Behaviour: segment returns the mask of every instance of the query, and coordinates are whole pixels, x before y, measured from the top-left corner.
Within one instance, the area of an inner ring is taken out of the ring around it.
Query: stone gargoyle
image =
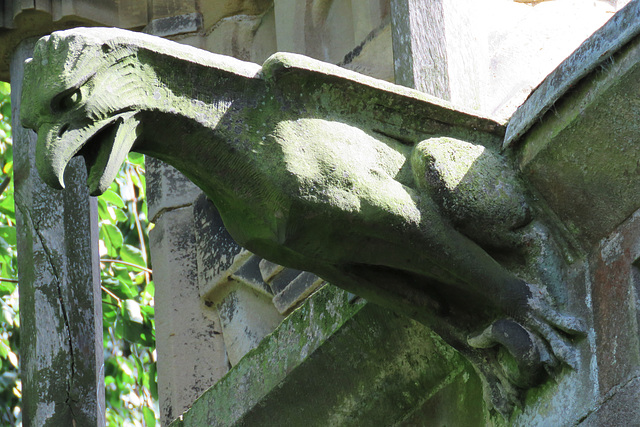
[[[557,310],[542,276],[535,273],[533,252],[553,253],[545,244],[545,228],[510,160],[498,152],[504,129],[496,122],[459,111],[435,98],[295,54],[274,54],[261,67],[143,34],[114,29],[74,29],[42,37],[25,69],[21,116],[23,125],[38,132],[37,166],[44,182],[62,189],[65,167],[74,155],[85,157],[91,194],[98,195],[107,189],[130,150],[156,157],[176,167],[201,188],[215,204],[231,236],[244,247],[273,262],[314,273],[333,284],[424,323],[470,360],[483,380],[487,397],[499,411],[507,414],[526,390],[568,365],[576,369],[579,358],[572,340],[585,330],[580,321]]]

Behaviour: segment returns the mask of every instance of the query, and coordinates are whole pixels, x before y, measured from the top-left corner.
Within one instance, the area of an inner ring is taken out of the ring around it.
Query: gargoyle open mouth
[[[75,130],[66,124],[38,129],[39,136],[36,151],[36,160],[41,177],[45,182],[55,188],[64,188],[64,170],[73,156],[80,155],[84,157],[88,174],[87,182],[91,195],[98,195],[106,191],[118,172],[128,153],[140,134],[140,123],[135,116],[136,112],[126,111]]]

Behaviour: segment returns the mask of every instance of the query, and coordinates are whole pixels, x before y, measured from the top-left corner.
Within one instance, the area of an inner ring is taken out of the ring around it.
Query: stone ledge
[[[584,248],[591,248],[640,207],[637,197],[630,197],[640,191],[637,162],[640,155],[637,140],[639,129],[637,118],[640,113],[640,105],[633,94],[637,93],[640,76],[640,37],[636,37],[587,77],[583,79],[553,105],[553,109],[532,127],[515,148],[523,175],[544,199],[552,210]],[[542,86],[534,94],[541,92]],[[639,7],[640,2],[633,2]]]
[[[458,354],[435,337],[429,329],[409,319],[363,301],[350,303],[348,293],[326,285],[310,298],[256,348],[248,353],[224,378],[202,395],[182,417],[172,423],[172,427],[212,425],[217,426],[246,425],[277,425],[392,425],[410,420],[415,411],[425,407],[432,397],[440,395],[453,384],[459,384],[452,389],[463,390],[451,404],[433,411],[459,419],[464,414],[464,426],[485,425],[485,411],[479,382],[469,366]]]

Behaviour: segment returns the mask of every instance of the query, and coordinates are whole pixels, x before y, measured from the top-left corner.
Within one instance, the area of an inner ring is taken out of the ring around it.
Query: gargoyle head
[[[99,38],[96,30],[84,31],[73,30],[55,33],[38,41],[35,47],[33,57],[27,61],[22,98],[21,120],[24,126],[35,130],[38,134],[36,153],[36,164],[42,179],[53,188],[64,188],[64,170],[72,157],[79,154],[85,158],[88,172],[88,183],[91,194],[96,195],[105,191],[113,180],[126,156],[140,134],[141,127],[136,115],[145,92],[139,84],[140,63],[135,61],[137,50],[135,45],[130,43],[119,43],[120,30],[102,28]],[[110,37],[103,37],[110,32],[114,34]]]

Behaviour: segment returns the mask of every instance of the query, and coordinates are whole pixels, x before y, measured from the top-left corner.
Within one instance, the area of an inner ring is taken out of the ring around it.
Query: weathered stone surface
[[[200,296],[207,305],[215,306],[219,314],[227,354],[231,365],[235,365],[248,351],[257,346],[259,342],[281,322],[282,318],[271,302],[272,296],[271,290],[263,280],[259,265],[260,258],[241,248],[228,234],[217,211],[209,199],[202,195],[196,199],[194,206],[194,224],[196,229],[197,257],[197,266]]]
[[[226,285],[226,292],[224,297],[216,302],[229,361],[232,366],[236,365],[245,354],[257,346],[265,336],[272,332],[283,319],[271,302],[272,296],[263,292],[258,291],[242,282],[231,279]]]
[[[182,15],[188,15],[197,12],[198,10],[197,0],[152,0],[147,2],[150,14],[150,19],[153,20],[167,18],[173,18]]]
[[[24,426],[67,425],[104,426],[104,383],[102,337],[102,309],[98,257],[97,202],[90,197],[86,188],[86,171],[82,159],[75,159],[65,175],[68,191],[62,192],[54,190],[44,184],[37,175],[35,164],[36,134],[22,127],[19,114],[24,60],[31,56],[34,39],[20,45],[12,60],[12,108],[14,152],[15,190],[21,325],[22,421]]]
[[[532,96],[515,112],[510,120],[505,139],[504,145],[508,146],[519,138],[545,114],[565,93],[571,89],[582,79],[592,72],[605,61],[609,61],[612,55],[640,33],[640,3],[631,1],[628,6],[614,15],[606,24],[590,37],[568,58],[564,61],[547,76]],[[611,65],[604,63],[605,68]]]
[[[243,265],[233,272],[230,277],[237,281],[241,281],[260,292],[271,294],[271,289],[263,279],[259,265],[261,258],[255,255],[253,255],[245,261]]]
[[[421,406],[417,405],[416,409],[396,426],[408,427],[457,426],[463,426],[467,427],[476,426],[481,427],[489,425],[489,415],[486,411],[481,391],[482,385],[474,372],[468,368],[455,371],[433,390],[431,394],[425,396],[425,403]],[[500,420],[496,420],[495,426],[500,424]]]
[[[571,92],[554,104],[554,109],[546,114],[519,143],[517,150],[521,169],[527,178],[573,234],[585,248],[589,248],[611,233],[615,227],[640,207],[638,199],[629,195],[638,193],[640,186],[637,170],[637,160],[640,155],[640,149],[636,141],[639,129],[636,119],[640,113],[640,105],[628,96],[637,90],[637,82],[640,77],[640,40],[636,38],[586,78],[573,85]],[[635,2],[628,5],[640,9],[640,3]],[[573,75],[565,75],[566,80],[573,81]],[[599,40],[602,35],[596,34],[594,39]]]
[[[282,314],[287,314],[312,293],[321,286],[324,280],[311,273],[305,272],[299,275],[294,279],[280,292],[273,297],[273,302],[278,311]]]
[[[213,199],[229,232],[237,242],[269,260],[313,273],[383,306],[406,313],[430,326],[477,365],[498,408],[509,413],[520,391],[541,382],[542,365],[561,363],[574,364],[575,352],[570,345],[556,346],[556,333],[568,338],[582,329],[580,322],[559,312],[546,292],[537,285],[534,271],[520,277],[491,255],[489,248],[503,246],[502,239],[485,241],[455,225],[471,221],[479,228],[490,227],[495,216],[490,203],[474,204],[479,216],[458,207],[454,222],[445,209],[452,195],[442,191],[431,175],[424,173],[421,159],[430,153],[421,141],[437,136],[438,146],[463,141],[484,151],[494,149],[502,127],[492,120],[462,112],[427,95],[293,54],[274,54],[261,66],[206,53],[142,34],[114,30],[86,29],[53,34],[38,44],[26,72],[34,90],[23,96],[31,101],[22,108],[24,123],[41,133],[37,163],[43,179],[53,186],[61,186],[61,175],[70,157],[79,151],[90,163],[88,184],[93,195],[106,190],[130,148],[175,163]],[[497,338],[489,327],[478,341],[467,339],[480,326],[503,320],[522,333]],[[517,359],[518,375],[504,376],[493,344],[500,342]],[[473,174],[472,199],[486,199],[484,190],[496,185],[491,174]],[[510,246],[514,257],[528,263],[527,254],[516,250],[531,245],[521,220],[516,223],[518,237]],[[232,276],[226,283],[213,284],[221,289],[230,288],[213,299],[220,306],[236,281]],[[489,158],[499,158],[499,167],[509,169],[512,165],[495,150]],[[513,174],[501,184],[506,188],[525,188],[511,183],[518,178]],[[466,169],[470,164],[453,161],[444,167]],[[81,149],[87,140],[97,145],[97,150]],[[89,70],[94,70],[90,85],[82,83]],[[179,144],[166,135],[183,134]],[[509,216],[508,202],[497,204]],[[86,116],[107,118],[87,123]],[[129,96],[115,96],[122,88]],[[529,363],[536,369],[519,369]]]
[[[396,75],[396,83],[417,89],[421,91],[472,109],[480,109],[480,95],[481,75],[476,70],[480,69],[481,53],[477,45],[477,40],[473,33],[472,19],[473,1],[466,1],[462,3],[458,0],[439,0],[427,2],[419,2],[408,0],[392,0],[393,46]]]
[[[370,32],[361,39],[360,44],[348,53],[345,56],[338,64],[339,66],[373,77],[391,82],[395,81],[392,44],[391,23],[387,14],[387,19],[380,23],[378,27],[374,27]]]
[[[243,0],[239,1],[231,0],[223,0],[221,1],[199,1],[198,6],[205,19],[204,23],[207,31],[217,24],[224,18],[241,15],[250,16],[262,15],[271,8],[273,8],[273,0]]]
[[[597,338],[597,354],[598,360],[597,373],[600,392],[605,395],[640,371],[640,331],[638,323],[639,308],[637,302],[637,284],[634,280],[637,268],[633,266],[640,258],[640,210],[636,212],[612,233],[595,246],[591,256],[590,264],[593,296],[594,327]],[[640,406],[637,413],[640,420]]]
[[[203,191],[185,177],[182,173],[171,166],[163,162],[152,157],[145,157],[145,170],[147,178],[148,187],[147,192],[148,216],[151,222],[155,222],[161,213],[174,209],[191,205],[194,201]]]
[[[303,272],[300,270],[285,268],[274,275],[267,281],[271,289],[273,294],[276,295],[283,291],[287,286]]]
[[[232,56],[239,59],[261,63],[277,51],[276,44],[275,17],[272,8],[263,14],[255,16],[241,15],[230,16],[219,21],[211,32],[205,36],[203,47],[209,51]]]
[[[259,264],[261,275],[264,281],[268,283],[270,282],[272,278],[282,271],[284,267],[264,259],[262,259]]]
[[[627,381],[621,383],[615,390],[611,390],[600,405],[587,417],[579,425],[583,427],[618,426],[636,426],[640,425],[640,378],[638,372],[636,375]]]
[[[196,233],[198,273],[199,277],[199,295],[206,300],[219,302],[226,294],[225,284],[228,283],[230,274],[239,268],[253,255],[238,245],[230,236],[213,204],[203,193],[196,200],[193,208],[194,216],[194,224],[198,232]]]
[[[12,54],[20,42],[31,37],[41,37],[54,31],[83,26],[93,26],[97,25],[114,26],[125,28],[139,28],[147,24],[148,20],[147,9],[149,3],[145,0],[55,0],[19,1],[3,1],[0,7],[0,27],[2,31],[0,46],[0,80],[9,81],[10,77],[10,64]]]
[[[183,417],[183,421],[177,421],[171,426],[232,425],[260,425],[266,422],[272,425],[393,425],[409,416],[414,408],[459,380],[473,387],[479,386],[466,362],[422,325],[364,302],[348,304],[346,292],[327,286],[306,301],[304,305],[285,320],[279,328],[241,361],[229,374],[203,395]],[[481,411],[466,417],[475,425],[483,425],[485,414]],[[481,409],[483,401],[476,399],[474,405]],[[481,392],[476,388],[476,397]]]
[[[226,374],[229,366],[222,334],[222,327],[215,308],[207,307],[200,297],[196,259],[196,242],[192,207],[188,206],[163,213],[150,234],[151,257],[154,270],[156,327],[156,334],[158,358],[158,381],[161,416],[161,421],[165,426],[185,410],[205,390]]]
[[[203,30],[203,19],[201,14],[196,12],[186,14],[154,19],[142,30],[144,32],[161,37],[175,36],[180,35],[197,32]]]

